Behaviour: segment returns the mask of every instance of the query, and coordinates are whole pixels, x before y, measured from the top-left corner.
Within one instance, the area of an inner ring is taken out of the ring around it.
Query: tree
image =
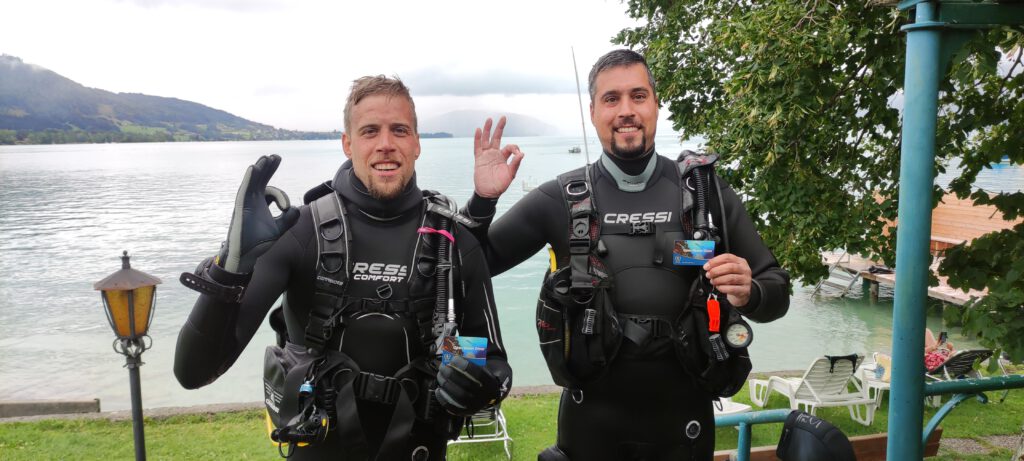
[[[819,252],[838,248],[880,259],[891,265],[895,262],[895,231],[884,229],[896,218],[899,172],[901,91],[903,86],[905,40],[899,29],[907,20],[896,8],[867,6],[867,1],[791,0],[628,0],[628,15],[646,21],[646,25],[621,31],[614,40],[645,53],[657,83],[658,98],[669,107],[674,127],[687,135],[707,138],[707,148],[723,156],[722,176],[745,196],[747,207],[776,256],[790,272],[812,284],[827,274]],[[1004,28],[979,33],[955,56],[949,77],[941,86],[935,170],[943,171],[952,158],[960,162],[962,171],[950,188],[961,197],[971,196],[978,204],[994,204],[1010,219],[1024,214],[1024,196],[1021,192],[991,196],[971,187],[979,171],[1006,154],[1015,163],[1024,163],[1024,73],[1020,72],[1022,31]],[[985,237],[950,251],[941,270],[956,287],[989,288],[990,293],[977,308],[963,311],[964,333],[978,335],[985,344],[1004,347],[1016,360],[1024,359],[1024,226]],[[935,188],[936,204],[944,192]],[[1008,64],[999,70],[1001,56]]]

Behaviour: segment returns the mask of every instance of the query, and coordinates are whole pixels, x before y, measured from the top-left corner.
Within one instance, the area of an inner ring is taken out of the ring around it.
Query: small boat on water
[[[568,149],[569,154],[570,153],[581,153],[582,151],[580,147],[579,146],[575,146]]]

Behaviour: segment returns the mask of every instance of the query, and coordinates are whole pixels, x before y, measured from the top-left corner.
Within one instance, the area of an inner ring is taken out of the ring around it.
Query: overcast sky
[[[442,1],[239,0],[3,0],[4,18],[0,27],[0,51],[52,70],[86,86],[117,92],[133,92],[191,100],[276,127],[304,130],[341,130],[344,100],[352,80],[366,74],[399,75],[411,88],[421,119],[453,110],[468,109],[522,113],[548,122],[567,135],[579,133],[579,118],[570,48],[575,47],[585,104],[589,104],[585,78],[596,57],[616,47],[609,41],[620,30],[638,23],[626,15],[626,6],[616,0],[526,0],[498,2]],[[662,109],[659,134],[669,134],[668,113]]]

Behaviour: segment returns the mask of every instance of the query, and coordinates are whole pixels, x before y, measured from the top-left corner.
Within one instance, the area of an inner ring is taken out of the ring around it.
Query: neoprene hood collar
[[[414,208],[421,206],[423,197],[421,190],[417,186],[415,172],[406,187],[397,197],[387,200],[379,200],[371,196],[364,184],[355,176],[351,160],[347,160],[339,169],[333,180],[333,187],[347,201],[357,206],[363,213],[380,220],[388,220],[399,216]]]

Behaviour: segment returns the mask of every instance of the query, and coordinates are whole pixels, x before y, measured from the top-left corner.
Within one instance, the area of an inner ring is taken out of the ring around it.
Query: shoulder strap
[[[332,181],[326,181],[322,183],[306,192],[303,197],[303,203],[308,205],[317,199],[323,196],[334,192]]]
[[[721,230],[721,242],[723,246],[723,252],[727,253],[731,251],[730,246],[728,228],[728,224],[726,218],[726,214],[723,201],[721,195],[721,188],[717,174],[712,174],[714,196],[717,200],[719,214],[718,225]]]
[[[330,339],[337,321],[335,313],[343,307],[344,299],[350,275],[349,245],[352,237],[349,229],[340,195],[333,192],[320,196],[310,205],[315,229],[318,251],[316,266],[315,292],[305,332],[305,343],[307,348],[318,355],[322,353],[327,340]]]
[[[570,290],[577,303],[586,304],[592,299],[597,281],[592,273],[594,267],[591,263],[597,258],[592,259],[592,253],[595,248],[595,241],[600,237],[600,221],[597,216],[592,184],[588,179],[587,169],[592,166],[588,166],[559,175],[557,179],[563,198],[567,204],[569,218]]]
[[[452,200],[446,196],[438,192],[430,190],[424,190],[424,198],[426,202],[426,212],[433,213],[442,216],[448,219],[459,223],[468,228],[475,228],[479,226],[479,223],[464,215],[459,213],[457,204]]]

